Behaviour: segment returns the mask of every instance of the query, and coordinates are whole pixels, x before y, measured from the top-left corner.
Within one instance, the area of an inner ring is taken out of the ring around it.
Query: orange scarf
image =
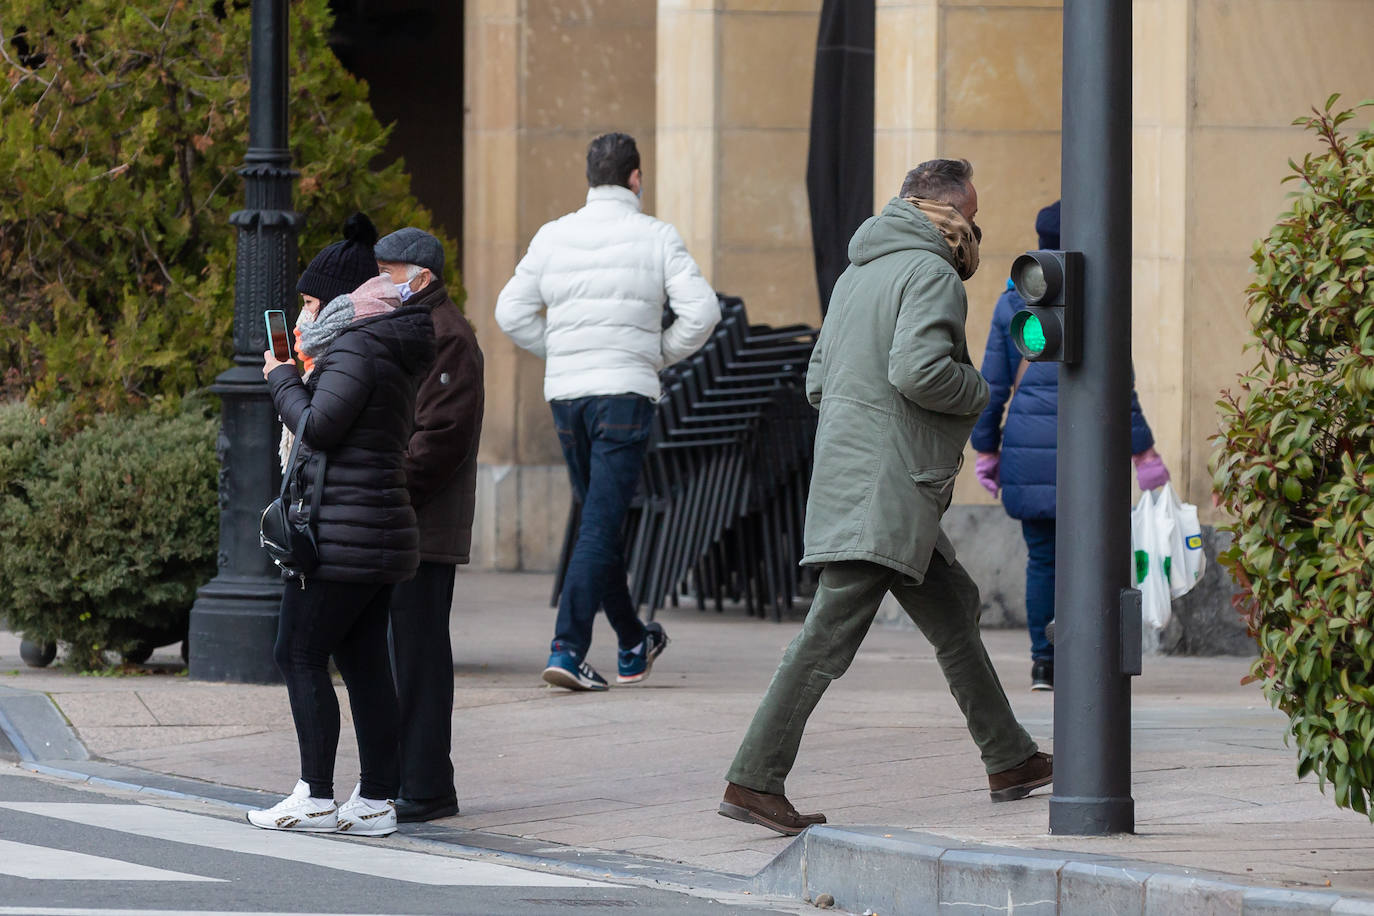
[[[302,363],[302,370],[303,374],[309,374],[313,369],[314,362],[313,358],[306,355],[301,351],[301,328],[298,326],[293,329],[296,342],[295,348],[295,353]]]

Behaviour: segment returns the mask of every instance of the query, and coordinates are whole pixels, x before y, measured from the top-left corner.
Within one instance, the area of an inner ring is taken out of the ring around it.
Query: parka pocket
[[[919,486],[932,488],[938,495],[937,500],[941,514],[947,509],[952,501],[954,486],[963,463],[962,455],[957,464],[951,466],[944,466],[924,468],[910,473],[911,480]]]
[[[918,484],[925,484],[940,485],[941,487],[952,486],[959,470],[959,466],[922,469],[910,474],[913,481]]]

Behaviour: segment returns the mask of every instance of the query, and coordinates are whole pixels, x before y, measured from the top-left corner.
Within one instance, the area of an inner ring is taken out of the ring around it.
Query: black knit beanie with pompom
[[[297,286],[298,293],[316,298],[325,304],[337,296],[352,292],[368,280],[379,275],[379,270],[373,249],[378,239],[377,229],[367,216],[359,212],[349,217],[343,227],[343,241],[333,243],[322,250],[310,263],[301,276]]]

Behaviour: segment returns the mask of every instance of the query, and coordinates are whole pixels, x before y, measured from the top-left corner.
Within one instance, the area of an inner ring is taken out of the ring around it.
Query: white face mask
[[[408,282],[405,283],[395,284],[396,289],[401,302],[404,303],[413,296],[414,292],[411,288]]]

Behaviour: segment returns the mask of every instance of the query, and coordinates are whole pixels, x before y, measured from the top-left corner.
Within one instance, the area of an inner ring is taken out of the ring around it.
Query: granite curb
[[[1221,875],[1098,854],[1001,847],[955,841],[947,837],[891,828],[818,826],[807,830],[754,878],[753,889],[760,894],[814,900],[828,894],[840,910],[898,916],[951,912],[983,912],[1038,916],[1259,916],[1275,914],[1374,914],[1374,898],[1334,892],[1295,890],[1239,884]]]
[[[578,875],[812,901],[828,893],[838,909],[894,916],[948,911],[1141,916],[1269,916],[1273,914],[1374,914],[1374,898],[1335,891],[1293,890],[1236,883],[1228,876],[1099,854],[994,846],[896,828],[819,826],[805,831],[753,877],[700,868],[666,860],[434,824],[403,825],[406,838],[456,853]],[[209,803],[243,810],[275,803],[277,796],[91,758],[61,712],[46,694],[0,686],[0,749],[10,745],[23,768],[50,776],[142,794]]]

